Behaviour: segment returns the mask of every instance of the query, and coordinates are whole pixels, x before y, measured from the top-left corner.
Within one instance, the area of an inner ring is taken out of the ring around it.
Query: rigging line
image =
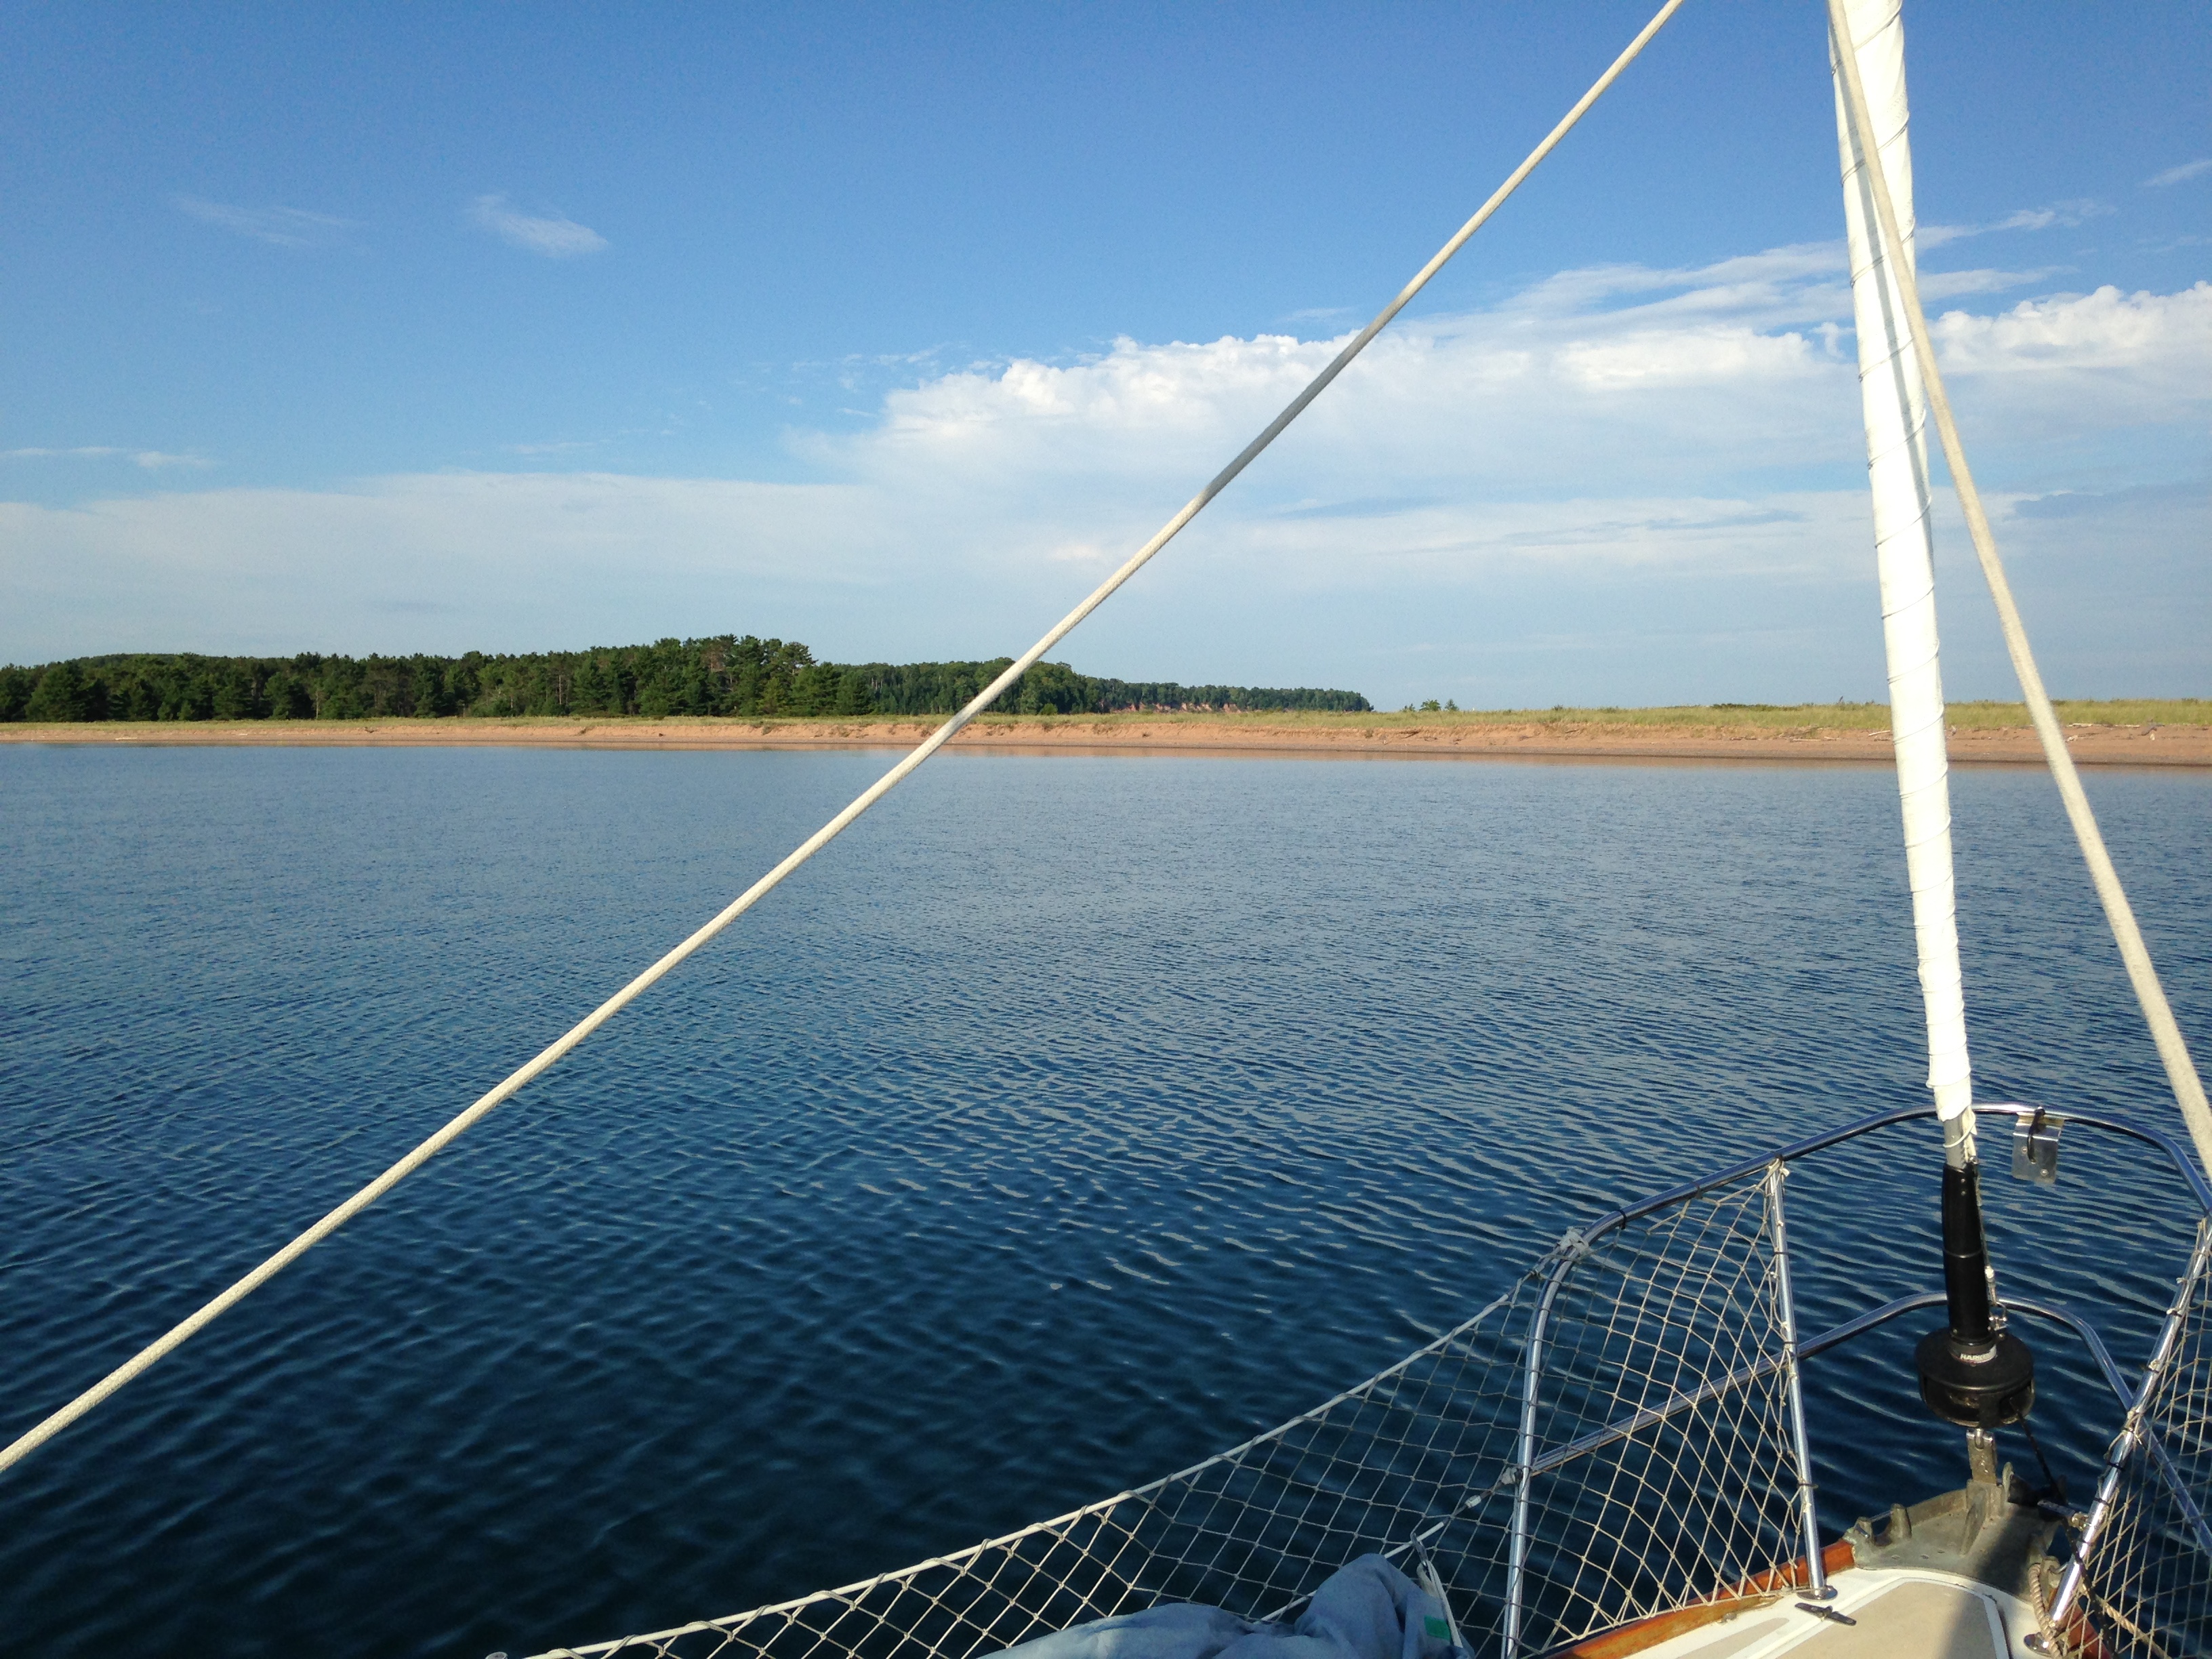
[[[386,1171],[193,1314],[0,1450],[0,1471],[9,1468],[128,1383],[374,1202],[483,1117],[570,1052],[617,1013],[743,915],[949,741],[1145,565],[1236,478],[1320,395],[1504,204],[1638,56],[1686,0],[1668,0],[1522,163],[1403,289],[1262,431],[1127,561],[963,708],[719,914],[648,967],[545,1049],[439,1129]]]
[[[2044,751],[2141,1007],[2201,1161],[2212,1173],[2212,1109],[2087,797],[2036,662],[1987,518],[1962,447],[1883,167],[1842,0],[1827,0],[1832,55],[1844,90],[1851,131],[1871,188],[1880,234],[1903,303],[1929,406],[1936,422],[1943,452],[1979,563],[1997,611],[2005,642]]]

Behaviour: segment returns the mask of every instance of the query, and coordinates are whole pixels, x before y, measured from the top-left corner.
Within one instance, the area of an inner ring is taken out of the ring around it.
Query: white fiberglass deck
[[[1635,1646],[1632,1631],[1586,1644],[1593,1655],[1636,1655],[1638,1659],[1777,1659],[1785,1655],[1810,1659],[2048,1659],[2027,1642],[2039,1629],[2033,1609],[2010,1595],[1955,1576],[1917,1570],[1850,1570],[1833,1577],[1834,1598],[1820,1606],[1851,1624],[1809,1611],[1799,1596],[1788,1595],[1671,1638],[1655,1629],[1652,1645]]]

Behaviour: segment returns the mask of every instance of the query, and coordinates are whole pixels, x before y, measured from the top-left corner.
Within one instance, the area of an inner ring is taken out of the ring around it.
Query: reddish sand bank
[[[1354,717],[1332,720],[1124,715],[983,720],[954,739],[961,748],[1075,752],[1132,751],[1458,757],[1887,763],[1889,737],[1886,730],[1756,727],[1753,726],[1533,722],[1528,724],[1385,714],[1365,725]],[[737,720],[445,720],[348,722],[187,722],[0,726],[0,742],[94,744],[545,746],[623,749],[814,749],[911,746],[935,725],[920,719]],[[2083,765],[2212,766],[2212,727],[2094,726],[2069,731],[2071,751]],[[2042,757],[2032,730],[1965,727],[1953,732],[1950,752],[1957,763],[2038,764]]]

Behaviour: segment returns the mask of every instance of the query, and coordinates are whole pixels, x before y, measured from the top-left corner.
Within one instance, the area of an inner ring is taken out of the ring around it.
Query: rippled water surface
[[[1864,769],[960,756],[942,758],[701,957],[348,1230],[0,1482],[0,1629],[10,1650],[50,1655],[478,1655],[595,1639],[782,1598],[960,1545],[1170,1470],[1315,1403],[1474,1310],[1572,1223],[1749,1152],[1923,1097],[1917,1007],[1891,775]],[[879,755],[33,749],[0,749],[1,1438],[20,1432],[347,1194],[745,885],[882,768]],[[2046,780],[1981,770],[1955,783],[1978,1090],[2179,1127]],[[2187,1231],[2179,1184],[2079,1134],[2057,1190],[1990,1183],[2005,1281],[2094,1308],[2124,1361],[2142,1352]],[[1933,1282],[1933,1131],[1923,1127],[1792,1182],[1809,1323]],[[2185,1028],[2212,1032],[2212,780],[2138,772],[2090,782]],[[1954,1445],[1917,1413],[1902,1333],[1816,1365],[1829,1521],[1958,1480]],[[2085,1480],[2100,1436],[2092,1374],[2053,1338],[2039,1426],[2062,1471]]]

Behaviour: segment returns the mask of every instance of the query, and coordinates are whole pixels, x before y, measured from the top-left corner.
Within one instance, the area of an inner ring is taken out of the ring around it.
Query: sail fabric
[[[1929,1083],[1948,1133],[1970,1148],[1972,1089],[1955,912],[1945,721],[1932,562],[1931,493],[1925,437],[1927,403],[1902,296],[1880,233],[1873,198],[1839,87],[1837,113],[1896,763],[1929,1055]],[[1911,261],[1915,226],[1902,25],[1898,0],[1844,0],[1852,40],[1833,45],[1853,52],[1866,93],[1877,154],[1898,218],[1903,258]]]

